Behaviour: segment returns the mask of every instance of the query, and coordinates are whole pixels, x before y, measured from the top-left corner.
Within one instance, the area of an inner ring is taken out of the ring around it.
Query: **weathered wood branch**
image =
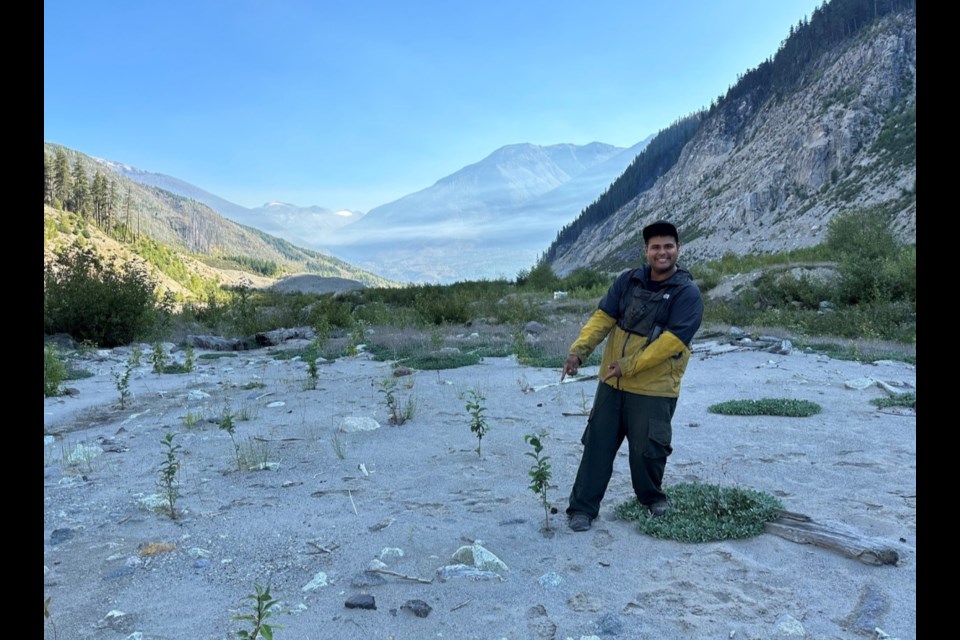
[[[765,531],[796,543],[815,545],[835,551],[869,565],[896,565],[899,560],[899,553],[885,541],[860,535],[851,529],[840,525],[826,525],[815,522],[808,516],[783,510],[777,520],[766,524]]]
[[[598,374],[591,374],[593,375],[575,376],[568,377],[562,382],[549,383],[531,387],[532,391],[537,392],[547,388],[568,384],[598,379]]]
[[[425,579],[414,576],[410,576],[389,570],[380,568],[372,568],[367,570],[369,572],[382,574],[392,576],[425,584],[431,584],[433,579]]]

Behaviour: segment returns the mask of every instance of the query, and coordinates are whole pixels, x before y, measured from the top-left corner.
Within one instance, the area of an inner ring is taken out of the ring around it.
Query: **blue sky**
[[[152,2],[110,0],[44,0],[44,139],[91,155],[174,176],[242,206],[255,207],[272,200],[366,211],[421,189],[508,144],[607,143],[628,148],[718,98],[745,72],[774,54],[791,29],[822,3],[812,0],[577,0],[171,0]]]

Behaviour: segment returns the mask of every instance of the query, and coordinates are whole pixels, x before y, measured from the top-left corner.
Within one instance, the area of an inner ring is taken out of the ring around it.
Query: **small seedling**
[[[159,343],[154,343],[152,346],[151,360],[153,365],[153,373],[162,374],[168,365],[168,359],[167,355]]]
[[[119,393],[119,405],[121,409],[125,408],[126,402],[131,393],[129,387],[129,380],[132,370],[132,363],[128,362],[122,374],[116,371],[112,372],[115,379],[116,387]]]
[[[229,407],[225,406],[219,424],[219,428],[227,432],[233,445],[237,464],[237,470],[242,472],[242,462],[240,449],[235,437],[236,429],[233,413],[230,411]]]
[[[143,353],[141,347],[134,347],[130,355],[129,362],[131,366],[136,367],[141,366],[142,357]]]
[[[332,328],[326,317],[320,317],[314,326],[315,336],[313,340],[313,346],[317,354],[321,354],[328,342],[332,332]]]
[[[392,410],[396,403],[395,393],[397,382],[394,378],[384,378],[380,384],[380,393],[384,395],[388,410]]]
[[[193,370],[194,362],[194,350],[191,344],[187,344],[184,349],[185,353],[185,361],[183,365],[184,372],[190,372]]]
[[[521,374],[521,375],[517,380],[520,389],[522,393],[528,393],[534,390],[532,386],[527,379],[526,376]]]
[[[191,428],[195,426],[201,421],[202,415],[188,410],[184,417],[184,423],[186,427]]]
[[[347,348],[348,355],[354,356],[359,353],[366,340],[366,333],[363,321],[357,320],[351,332],[349,342]]]
[[[57,629],[55,624],[50,613],[49,608],[51,601],[51,596],[44,597],[44,610],[43,608],[44,619],[49,623],[51,627],[54,640],[57,640]]]
[[[257,417],[259,410],[259,406],[245,403],[239,408],[234,417],[237,421],[248,421]]]
[[[545,528],[547,532],[551,530],[549,518],[549,502],[547,496],[547,491],[552,474],[549,462],[550,457],[541,455],[543,448],[542,442],[546,436],[545,432],[538,435],[525,435],[524,440],[533,447],[534,451],[524,454],[534,459],[534,464],[528,473],[531,479],[529,488],[540,497],[545,513]]]
[[[412,419],[416,411],[417,404],[414,397],[410,397],[405,402],[401,400],[398,403],[397,420],[396,424],[400,425]]]
[[[97,446],[87,446],[81,443],[73,446],[66,441],[61,441],[61,456],[62,464],[66,467],[71,467],[84,468],[91,473],[93,472],[93,460],[103,451]]]
[[[308,383],[304,386],[306,390],[315,390],[317,387],[318,375],[317,358],[313,357],[307,360]]]
[[[267,640],[273,640],[273,630],[282,627],[267,624],[266,620],[274,613],[273,608],[279,604],[277,600],[271,597],[269,585],[265,587],[255,584],[255,593],[248,595],[245,599],[253,601],[253,613],[240,614],[233,616],[233,620],[246,621],[253,627],[249,630],[244,629],[237,632],[239,638],[247,640],[256,640],[261,637]]]
[[[331,437],[331,442],[336,455],[342,461],[345,457],[345,443],[339,431],[334,431]]]
[[[581,412],[585,415],[589,415],[592,407],[591,401],[586,394],[582,388],[580,391],[580,404]]]
[[[478,446],[476,450],[479,458],[481,454],[481,447],[482,439],[488,430],[488,427],[484,413],[486,409],[482,404],[485,398],[479,390],[474,389],[467,392],[468,398],[466,405],[466,410],[471,414],[471,420],[470,429],[476,436],[478,440]]]
[[[240,456],[243,468],[250,470],[266,470],[270,468],[272,464],[270,460],[272,453],[270,449],[269,443],[264,440],[256,438],[248,438],[240,444]]]
[[[177,519],[177,513],[175,509],[175,502],[179,495],[179,484],[177,477],[181,464],[177,456],[178,453],[182,447],[178,444],[174,446],[173,441],[175,434],[168,432],[165,437],[161,442],[166,448],[165,459],[161,465],[160,478],[160,486],[164,493],[167,499],[170,518]]]
[[[398,426],[406,422],[412,418],[415,412],[415,404],[412,399],[404,402],[396,397],[397,380],[393,378],[386,378],[381,383],[380,393],[384,394],[389,416],[389,420],[391,424]]]

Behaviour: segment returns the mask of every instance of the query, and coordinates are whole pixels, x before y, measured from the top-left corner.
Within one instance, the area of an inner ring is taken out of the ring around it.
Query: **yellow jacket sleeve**
[[[660,336],[637,353],[621,358],[618,362],[621,372],[624,377],[634,376],[644,370],[661,363],[687,349],[686,345],[670,331],[664,331]]]
[[[577,339],[570,348],[569,353],[578,357],[582,363],[586,362],[593,351],[605,338],[616,323],[615,319],[598,308],[590,318],[581,330]]]

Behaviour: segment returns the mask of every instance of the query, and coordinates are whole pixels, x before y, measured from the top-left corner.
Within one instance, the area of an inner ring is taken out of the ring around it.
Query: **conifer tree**
[[[108,233],[112,233],[114,227],[116,222],[116,207],[118,200],[118,195],[115,181],[107,179],[108,188],[107,191],[107,207],[105,215],[106,219],[105,229]]]
[[[106,179],[100,171],[96,170],[92,181],[90,197],[92,209],[95,221],[101,228],[105,228],[108,192]]]
[[[56,154],[54,161],[53,174],[53,206],[60,208],[64,208],[70,196],[71,180],[69,161],[63,148],[58,148]]]
[[[53,191],[54,178],[53,173],[53,166],[50,156],[45,149],[44,154],[44,204],[48,205],[52,205],[54,196]]]
[[[77,157],[74,164],[72,172],[72,185],[69,210],[79,213],[85,217],[89,216],[89,201],[90,187],[86,175],[79,157]]]

